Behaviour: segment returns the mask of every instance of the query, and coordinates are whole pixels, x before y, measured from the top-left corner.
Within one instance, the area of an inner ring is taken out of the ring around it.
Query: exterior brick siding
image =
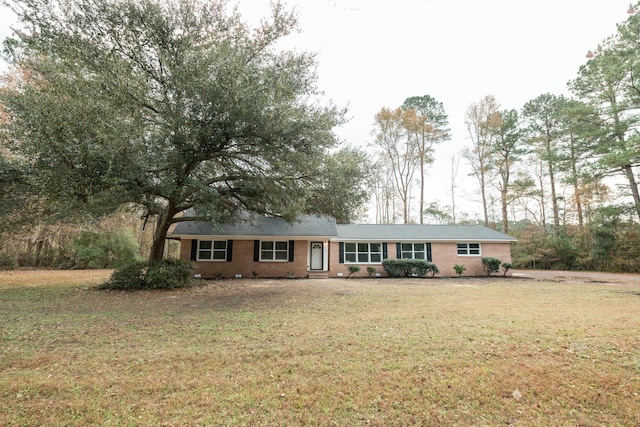
[[[294,277],[306,277],[309,273],[309,242],[304,240],[294,242],[294,262],[253,262],[254,240],[233,240],[232,261],[228,262],[216,261],[199,261],[195,263],[196,267],[195,273],[201,274],[203,278],[233,278],[239,273],[245,278],[252,278],[254,271],[258,273],[258,277],[287,277],[288,273],[292,273]],[[503,262],[511,262],[510,243],[481,243],[481,252],[481,256],[463,256],[457,255],[457,243],[436,243],[432,244],[432,261],[440,270],[439,276],[456,276],[453,264],[460,264],[466,266],[465,276],[484,276],[481,260],[482,256],[488,256],[500,259]],[[336,277],[340,272],[345,278],[349,273],[348,267],[355,264],[339,263],[339,242],[330,242],[328,258],[329,276]],[[381,264],[358,264],[362,270],[351,277],[368,277],[367,267],[374,267],[379,274],[386,276]],[[180,253],[182,259],[190,259],[192,240],[182,239]],[[387,242],[387,254],[390,259],[396,258],[396,242]]]
[[[482,256],[488,256],[500,259],[503,262],[511,263],[511,258],[510,243],[481,243],[481,256],[459,256],[457,253],[457,243],[432,243],[432,262],[439,268],[440,272],[437,276],[457,276],[452,266],[456,264],[464,265],[467,268],[463,275],[470,276],[481,276],[485,274],[483,268],[481,260]],[[329,272],[329,276],[336,276],[341,273],[346,277],[349,273],[348,266],[353,264],[339,263],[339,242],[331,242]],[[361,271],[350,277],[363,277],[368,275],[367,271],[367,267],[374,267],[382,276],[386,276],[386,273],[381,264],[355,264],[360,266]],[[396,253],[396,242],[387,242],[388,258],[392,259],[397,258]],[[509,271],[506,275],[510,275]]]
[[[196,261],[194,273],[201,274],[203,278],[234,278],[237,274],[241,274],[243,278],[252,278],[254,271],[258,273],[258,277],[287,277],[287,273],[293,273],[293,277],[307,277],[308,252],[309,246],[308,241],[294,241],[294,262],[285,261],[259,262],[253,262],[254,240],[233,240],[232,261]],[[192,240],[184,239],[181,242],[180,258],[190,260]]]

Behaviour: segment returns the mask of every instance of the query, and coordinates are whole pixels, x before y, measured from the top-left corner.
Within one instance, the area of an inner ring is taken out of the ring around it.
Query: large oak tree
[[[5,55],[20,78],[10,87],[2,87],[0,98],[12,120],[2,132],[9,149],[30,165],[32,184],[57,212],[85,212],[102,215],[124,205],[141,208],[145,216],[158,220],[149,261],[159,261],[170,225],[186,219],[214,221],[229,220],[240,209],[281,216],[291,221],[302,212],[324,213],[338,202],[327,203],[327,195],[320,196],[317,192],[331,192],[322,176],[328,157],[332,174],[339,165],[330,153],[338,143],[332,129],[343,121],[344,112],[329,103],[322,105],[315,72],[316,60],[312,54],[278,50],[277,42],[297,28],[296,15],[276,2],[272,7],[272,16],[251,29],[225,0],[6,0],[21,22],[13,38],[5,41]],[[355,184],[353,192],[339,195],[348,199],[362,192]],[[198,216],[186,218],[182,214],[191,208]]]

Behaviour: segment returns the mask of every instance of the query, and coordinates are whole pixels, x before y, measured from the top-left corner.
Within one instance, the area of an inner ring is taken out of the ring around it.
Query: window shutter
[[[388,258],[388,245],[385,241],[383,244],[382,242],[382,258],[383,260]]]
[[[343,264],[344,262],[344,242],[339,242],[339,263]]]
[[[288,260],[289,262],[293,262],[294,260],[294,241],[292,240],[289,241],[288,250],[289,250],[288,255]]]
[[[198,242],[199,241],[195,239],[193,241],[192,239],[191,249],[190,261],[196,261],[197,257]]]
[[[260,258],[260,241],[258,240],[254,240],[254,262],[258,262]]]
[[[432,250],[431,243],[426,243],[426,255],[427,261],[432,262]]]
[[[396,257],[397,259],[401,259],[402,257],[402,250],[401,243],[397,242],[396,245]]]
[[[232,260],[233,240],[228,240],[227,242],[226,261],[228,262],[232,261]]]

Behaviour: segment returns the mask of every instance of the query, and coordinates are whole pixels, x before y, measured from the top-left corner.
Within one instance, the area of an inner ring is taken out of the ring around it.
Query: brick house
[[[367,267],[375,268],[376,272],[384,276],[382,261],[388,258],[415,258],[429,260],[438,266],[441,276],[455,276],[454,263],[466,266],[465,275],[475,276],[484,274],[480,257],[485,256],[495,257],[504,262],[511,262],[510,244],[516,240],[502,233],[477,225],[362,224],[337,224],[332,217],[307,215],[292,223],[276,218],[253,215],[242,221],[215,226],[209,223],[192,221],[179,222],[171,231],[167,238],[180,240],[180,258],[195,261],[196,273],[205,278],[224,277],[326,277],[347,276],[349,265],[358,265],[362,270],[355,276],[367,276]]]

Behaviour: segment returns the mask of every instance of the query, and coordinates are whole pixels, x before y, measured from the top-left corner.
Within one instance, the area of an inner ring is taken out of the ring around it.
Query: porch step
[[[328,272],[324,271],[319,271],[321,272],[315,271],[308,271],[308,278],[311,279],[325,279],[329,277],[328,274]]]

